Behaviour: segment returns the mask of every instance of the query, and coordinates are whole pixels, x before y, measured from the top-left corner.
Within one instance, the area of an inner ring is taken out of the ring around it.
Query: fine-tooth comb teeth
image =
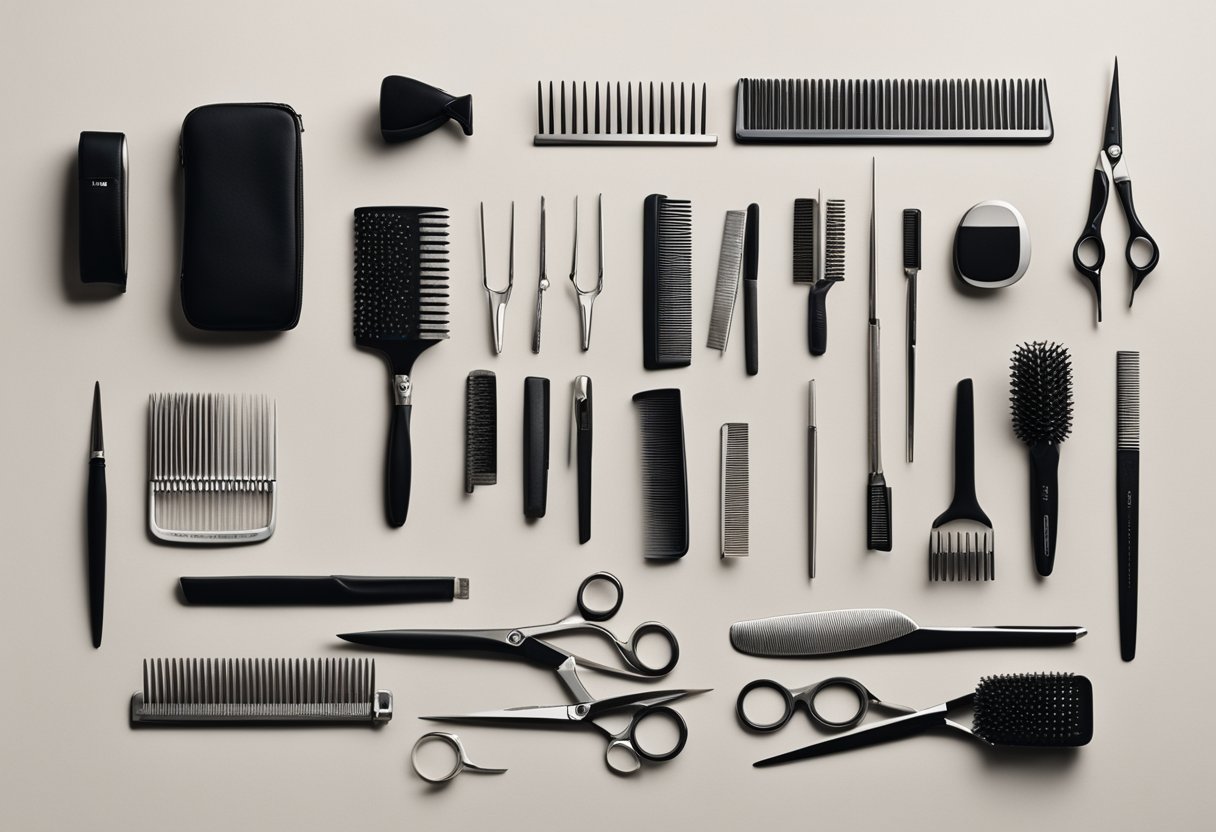
[[[746,211],[732,210],[726,213],[707,342],[707,347],[724,352],[728,341],[743,263],[744,238],[746,227]]]
[[[706,112],[706,84],[701,84],[698,99],[698,84],[677,82],[660,83],[607,82],[602,85],[598,81],[589,86],[588,82],[548,82],[546,95],[545,82],[537,81],[537,131],[534,137],[534,146],[567,145],[716,145],[718,137],[707,133]]]
[[[648,558],[665,559],[680,558],[688,552],[689,543],[687,472],[680,390],[671,388],[644,391],[634,395],[633,400],[640,416],[643,487],[645,510],[645,534],[644,555]]]
[[[130,719],[133,724],[262,723],[347,723],[380,724],[391,720],[394,700],[390,691],[376,689],[374,659],[348,658],[305,659],[271,658],[167,658],[143,660],[143,690],[132,695]]]
[[[747,423],[725,423],[721,429],[721,484],[720,511],[721,557],[745,557],[749,555],[749,427]]]
[[[1116,356],[1117,424],[1117,450],[1140,451],[1140,355],[1138,351],[1118,351]]]
[[[466,437],[465,460],[465,491],[472,494],[475,486],[495,485],[497,477],[497,404],[496,377],[492,371],[475,370],[469,373],[466,382],[466,406],[465,425]]]
[[[645,369],[658,369],[688,366],[691,362],[691,288],[692,206],[689,200],[671,199],[663,195],[653,194],[646,198],[644,205],[643,319],[643,356]]]
[[[275,530],[277,501],[276,472],[276,403],[268,396],[262,395],[188,394],[153,394],[149,400],[149,528],[156,538],[177,543],[208,544],[255,542],[269,538]]]
[[[755,79],[743,78],[738,82],[736,100],[736,139],[741,142],[862,143],[1049,143],[1055,135],[1045,79]]]

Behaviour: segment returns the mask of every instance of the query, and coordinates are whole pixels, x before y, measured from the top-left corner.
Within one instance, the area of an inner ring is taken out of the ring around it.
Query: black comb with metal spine
[[[404,526],[408,511],[411,487],[412,453],[410,439],[410,420],[412,405],[412,382],[409,375],[416,357],[435,343],[448,337],[448,215],[445,209],[429,207],[362,207],[355,210],[354,336],[358,347],[381,353],[392,369],[394,403],[387,450],[386,507],[390,526]]]

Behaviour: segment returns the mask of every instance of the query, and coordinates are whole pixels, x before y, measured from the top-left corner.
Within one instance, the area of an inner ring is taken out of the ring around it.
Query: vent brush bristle
[[[466,402],[465,425],[466,438],[465,457],[465,491],[472,494],[475,486],[496,485],[497,465],[497,406],[496,375],[491,371],[475,370],[469,373],[466,382]]]
[[[1035,747],[1076,747],[1086,745],[1093,737],[1093,690],[1089,678],[1065,673],[1037,673],[1033,674],[999,675],[983,678],[975,691],[973,734],[991,745]]]

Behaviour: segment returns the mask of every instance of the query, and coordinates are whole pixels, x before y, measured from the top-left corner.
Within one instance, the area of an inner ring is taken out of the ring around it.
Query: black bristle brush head
[[[465,491],[472,494],[475,486],[495,485],[497,477],[497,403],[496,376],[492,371],[474,370],[467,376],[465,426],[466,432],[465,465]]]
[[[989,744],[1003,746],[1046,747],[1077,747],[1089,744],[1093,733],[1093,690],[1089,678],[1065,673],[1034,673],[984,677],[975,691],[972,733]]]
[[[1071,433],[1073,409],[1071,360],[1067,348],[1054,343],[1034,342],[1015,347],[1011,362],[1011,410],[1013,431],[1022,442],[1030,446],[1046,443],[1059,444],[1065,441]]]
[[[904,209],[903,214],[903,232],[904,270],[909,271],[918,271],[921,267],[921,213],[919,209]]]
[[[793,218],[793,259],[792,264],[793,282],[797,285],[813,285],[816,279],[816,263],[818,259],[817,244],[817,228],[818,200],[813,198],[797,198],[794,203]]]

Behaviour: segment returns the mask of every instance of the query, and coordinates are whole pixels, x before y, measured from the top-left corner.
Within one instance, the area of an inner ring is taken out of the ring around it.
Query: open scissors
[[[1129,227],[1129,238],[1125,253],[1132,275],[1132,282],[1129,303],[1130,308],[1136,290],[1159,262],[1159,250],[1155,241],[1141,223],[1134,208],[1131,181],[1123,151],[1118,66],[1116,58],[1108,107],[1103,146],[1099,151],[1093,177],[1089,215],[1086,227],[1074,247],[1073,258],[1075,267],[1093,286],[1097,308],[1097,321],[1102,321],[1100,273],[1105,259],[1105,250],[1101,235],[1101,226],[1108,199],[1111,177]],[[1104,168],[1104,158],[1112,171],[1109,179]],[[1137,244],[1144,251],[1138,254],[1136,250]]]
[[[627,640],[621,640],[599,623],[613,617],[623,602],[623,588],[619,578],[607,572],[596,572],[579,585],[574,613],[551,624],[499,629],[386,630],[339,634],[339,638],[365,646],[436,652],[482,652],[508,656],[555,670],[570,694],[581,703],[591,703],[593,698],[578,678],[578,668],[583,667],[626,678],[646,679],[664,676],[674,668],[679,659],[679,645],[673,632],[663,624],[651,620],[638,625]],[[613,667],[595,662],[566,651],[548,642],[542,637],[572,632],[590,633],[607,640],[621,658],[624,667]],[[648,635],[657,635],[667,643],[670,656],[663,665],[649,665],[637,654],[640,641]],[[615,593],[614,601],[605,608],[597,608],[588,603],[586,597],[590,587],[602,584],[609,586]]]
[[[604,760],[611,770],[619,774],[630,774],[640,769],[644,762],[666,762],[678,756],[686,744],[688,733],[687,726],[680,714],[665,704],[684,697],[706,692],[702,689],[641,692],[602,699],[589,698],[574,704],[549,706],[527,706],[478,712],[461,715],[425,716],[420,718],[434,721],[512,725],[518,727],[562,725],[589,727],[603,734],[608,741]],[[666,720],[676,729],[675,741],[668,747],[660,750],[647,749],[638,740],[638,728],[643,722],[652,719]],[[627,726],[615,733],[595,720],[618,713],[633,714]]]
[[[799,706],[805,709],[811,720],[824,729],[837,731],[853,728],[860,724],[873,705],[901,713],[914,713],[916,709],[882,701],[859,681],[848,677],[831,677],[815,684],[793,689],[769,679],[753,680],[740,691],[736,704],[737,717],[747,728],[759,732],[772,732],[783,728],[790,720]],[[832,688],[843,688],[857,697],[857,710],[849,717],[842,720],[833,720],[824,716],[816,706],[816,699],[823,691]],[[769,722],[759,722],[748,715],[745,703],[751,693],[759,689],[776,691],[783,699],[783,713],[776,719]]]

